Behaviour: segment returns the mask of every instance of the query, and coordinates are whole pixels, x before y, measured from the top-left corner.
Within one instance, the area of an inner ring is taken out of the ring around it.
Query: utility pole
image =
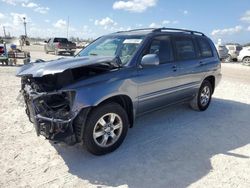
[[[67,28],[67,37],[68,39],[69,29],[69,17],[68,15]]]
[[[26,25],[28,23],[25,21],[26,19],[27,18],[23,17],[24,23],[23,21],[25,32],[25,37],[27,37]]]
[[[4,37],[6,38],[6,35],[5,26],[3,26]]]

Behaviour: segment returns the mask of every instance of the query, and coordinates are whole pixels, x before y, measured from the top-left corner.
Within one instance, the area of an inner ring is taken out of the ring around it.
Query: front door
[[[138,68],[138,75],[136,79],[138,86],[138,113],[141,113],[149,111],[153,109],[161,107],[168,104],[172,102],[173,98],[178,97],[178,93],[177,95],[174,94],[179,85],[178,78],[178,66],[174,60],[172,47],[171,42],[171,38],[166,35],[162,35],[156,37],[151,40],[149,46],[143,55],[150,54],[156,54],[159,56],[160,64],[153,66],[143,66],[142,68]]]

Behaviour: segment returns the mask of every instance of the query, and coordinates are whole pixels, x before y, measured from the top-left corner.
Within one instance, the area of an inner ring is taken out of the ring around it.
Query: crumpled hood
[[[20,77],[24,76],[41,77],[45,75],[60,73],[66,70],[81,67],[109,62],[110,62],[114,61],[115,57],[103,56],[88,56],[86,57],[78,57],[66,59],[62,59],[45,62],[33,63],[28,64],[21,67],[17,70],[16,76],[20,76]]]

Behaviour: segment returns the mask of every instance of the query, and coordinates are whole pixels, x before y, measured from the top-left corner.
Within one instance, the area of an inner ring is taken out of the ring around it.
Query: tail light
[[[59,43],[57,43],[57,48],[60,48],[61,46],[61,44]]]
[[[2,47],[0,47],[0,53],[4,53],[4,48]]]

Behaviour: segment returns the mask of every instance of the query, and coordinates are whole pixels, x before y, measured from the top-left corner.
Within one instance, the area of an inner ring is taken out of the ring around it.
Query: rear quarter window
[[[205,58],[212,57],[213,55],[211,47],[209,43],[206,39],[202,38],[197,38],[198,43],[200,50],[200,56]]]

